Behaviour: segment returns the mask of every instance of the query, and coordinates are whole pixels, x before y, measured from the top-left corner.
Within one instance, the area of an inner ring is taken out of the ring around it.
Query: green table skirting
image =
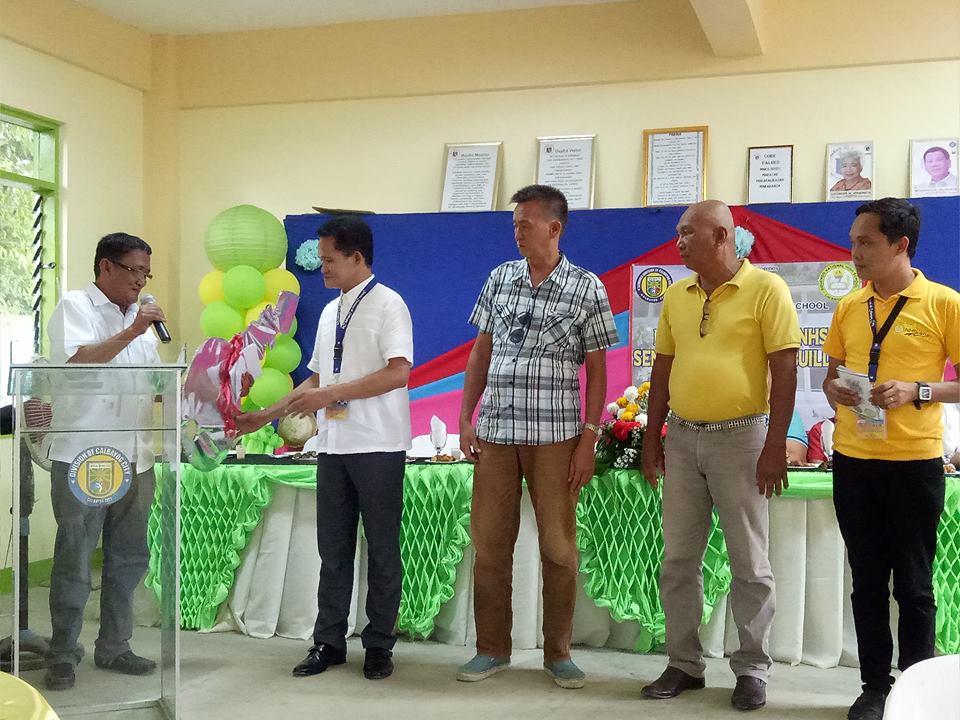
[[[619,621],[637,621],[642,629],[635,649],[642,652],[656,647],[664,641],[664,616],[657,589],[662,554],[661,493],[650,489],[636,470],[611,470],[593,479],[583,490],[577,510],[578,544],[587,595]],[[181,626],[186,629],[209,629],[214,625],[220,606],[230,593],[240,556],[270,501],[274,483],[303,488],[315,488],[315,465],[225,465],[206,473],[184,465],[181,481]],[[412,464],[406,465],[401,545],[404,573],[398,625],[399,631],[419,640],[431,636],[440,606],[453,597],[457,571],[468,543],[473,472],[469,463],[442,465]],[[960,478],[947,478],[947,493],[934,568],[934,582],[937,599],[937,648],[944,653],[960,653]],[[731,577],[723,534],[715,514],[704,560],[704,623],[709,619],[716,601],[729,590]],[[829,472],[790,472],[790,486],[776,502],[832,497],[832,478]],[[154,505],[148,529],[151,558],[146,584],[159,593],[160,544],[158,501]]]

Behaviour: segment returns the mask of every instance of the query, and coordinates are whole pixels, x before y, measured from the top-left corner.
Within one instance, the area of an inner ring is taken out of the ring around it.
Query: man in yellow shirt
[[[893,572],[893,592],[899,608],[899,668],[903,670],[917,662],[934,656],[936,610],[932,584],[932,568],[945,489],[941,446],[943,402],[960,402],[960,381],[943,382],[944,362],[960,363],[960,293],[928,280],[911,265],[919,237],[920,211],[904,199],[886,198],[859,206],[851,229],[852,259],[866,287],[845,297],[837,308],[823,348],[831,360],[823,387],[828,399],[838,407],[833,441],[834,504],[852,572],[852,599],[863,691],[848,712],[849,720],[880,720],[891,684],[892,639],[889,628],[888,583]],[[865,400],[838,375],[839,366],[867,375],[872,386],[868,401],[886,413],[883,422],[865,420],[851,409]]]
[[[695,274],[668,287],[658,328],[642,460],[644,478],[654,487],[664,467],[663,522],[665,553],[659,584],[666,620],[667,668],[659,679],[641,690],[645,697],[661,699],[704,686],[704,664],[698,632],[703,610],[702,565],[714,504],[720,515],[732,568],[731,602],[741,644],[729,663],[738,680],[731,701],[739,710],[753,710],[765,705],[767,676],[771,662],[767,649],[775,605],[773,577],[768,557],[768,498],[786,486],[786,437],[792,414],[796,388],[796,356],[800,341],[799,323],[787,284],[777,275],[757,269],[736,256],[733,218],[727,206],[715,200],[688,207],[678,223],[678,248],[684,262]],[[659,441],[670,408],[665,449]],[[772,377],[768,402],[767,369]]]

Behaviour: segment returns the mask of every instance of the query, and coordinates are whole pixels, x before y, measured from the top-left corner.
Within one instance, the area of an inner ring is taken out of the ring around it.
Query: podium
[[[14,402],[14,436],[10,478],[0,478],[0,492],[12,498],[12,527],[1,532],[12,537],[10,561],[0,553],[0,662],[3,670],[37,688],[60,717],[155,707],[160,715],[176,720],[180,657],[179,618],[181,403],[182,365],[32,364],[11,365],[8,391]],[[159,562],[150,563],[148,536],[161,550]]]

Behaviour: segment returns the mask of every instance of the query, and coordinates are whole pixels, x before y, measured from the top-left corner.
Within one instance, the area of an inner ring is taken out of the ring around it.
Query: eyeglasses
[[[710,306],[711,300],[707,298],[704,302],[702,316],[699,327],[699,333],[701,338],[705,337],[709,330]]]
[[[140,269],[125,265],[114,260],[107,258],[109,262],[133,274],[138,275],[145,281],[154,279],[153,278],[152,274],[141,269]]]
[[[511,330],[508,336],[511,342],[518,344],[522,342],[532,319],[532,314],[530,311],[526,311],[516,317],[516,323],[520,326]]]

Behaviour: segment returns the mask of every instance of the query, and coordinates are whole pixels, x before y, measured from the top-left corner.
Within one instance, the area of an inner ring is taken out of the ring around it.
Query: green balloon
[[[291,327],[286,335],[292,337],[296,332],[298,325],[296,317],[294,317],[292,323]]]
[[[276,369],[267,367],[263,369],[262,373],[255,381],[250,389],[249,396],[251,401],[262,407],[269,407],[281,399],[293,389],[292,378]]]
[[[223,301],[212,303],[204,308],[200,317],[202,331],[206,337],[218,337],[228,340],[244,329],[244,319],[240,312]]]
[[[224,297],[231,306],[238,309],[247,309],[259,304],[265,292],[265,283],[263,275],[259,270],[248,265],[238,265],[225,272],[223,280],[223,289]]]
[[[267,350],[264,361],[264,366],[276,369],[283,373],[290,373],[300,364],[302,355],[300,348],[296,342],[291,338],[285,335],[280,335],[277,338],[273,347]]]
[[[211,223],[207,230],[205,241],[206,254],[216,269],[226,271],[238,265],[249,265],[263,272],[278,266],[284,261],[287,249],[287,237],[282,223],[270,213],[252,205],[240,205],[221,212]]]

